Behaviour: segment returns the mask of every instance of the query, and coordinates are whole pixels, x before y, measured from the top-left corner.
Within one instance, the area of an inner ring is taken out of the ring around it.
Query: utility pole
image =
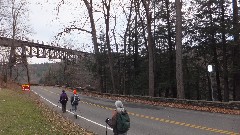
[[[213,83],[212,78],[212,74],[213,68],[212,70],[212,65],[208,65],[208,70],[210,78],[211,91],[211,95],[212,101],[214,101],[214,97],[213,95],[214,93],[213,92],[212,81]]]

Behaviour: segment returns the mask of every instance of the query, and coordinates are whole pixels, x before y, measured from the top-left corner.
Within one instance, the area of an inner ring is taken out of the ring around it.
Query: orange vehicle
[[[30,85],[28,84],[23,84],[22,87],[22,91],[30,91]]]

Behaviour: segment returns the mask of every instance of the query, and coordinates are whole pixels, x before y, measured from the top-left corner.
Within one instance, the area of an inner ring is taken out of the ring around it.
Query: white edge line
[[[78,117],[85,120],[97,125],[101,127],[106,128],[106,126],[103,125],[91,120],[79,115],[77,115]],[[57,107],[61,108],[63,108],[53,103],[39,94],[36,92],[32,90],[36,95],[40,95],[39,96],[53,105]],[[68,110],[66,111],[72,114],[74,114],[74,113]],[[111,128],[107,127],[109,129],[110,130],[114,130]]]

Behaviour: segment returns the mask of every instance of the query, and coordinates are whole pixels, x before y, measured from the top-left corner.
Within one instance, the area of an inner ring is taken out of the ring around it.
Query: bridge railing
[[[20,55],[24,55],[27,57],[35,57],[40,58],[59,59],[78,59],[84,57],[89,54],[87,52],[77,51],[79,50],[74,50],[66,48],[63,48],[51,45],[44,45],[42,41],[42,43],[36,43],[28,41],[16,40],[12,40],[14,39],[4,37],[0,37],[0,46],[7,47],[14,47],[16,51],[16,52],[20,57]]]

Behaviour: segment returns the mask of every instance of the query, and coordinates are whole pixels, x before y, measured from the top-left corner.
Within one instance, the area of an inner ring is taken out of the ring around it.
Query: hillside
[[[45,77],[44,76],[48,71],[50,67],[58,67],[59,64],[55,63],[46,63],[42,64],[29,64],[29,68],[30,74],[31,83],[38,84],[41,79]]]
[[[88,61],[83,61],[73,65],[61,63],[51,63],[37,64],[33,64],[29,65],[30,77],[31,83],[34,84],[56,85],[66,85],[66,84],[73,87],[83,87],[90,86],[95,87],[97,83],[96,79],[91,71],[87,65]],[[26,77],[25,75],[24,78]]]

